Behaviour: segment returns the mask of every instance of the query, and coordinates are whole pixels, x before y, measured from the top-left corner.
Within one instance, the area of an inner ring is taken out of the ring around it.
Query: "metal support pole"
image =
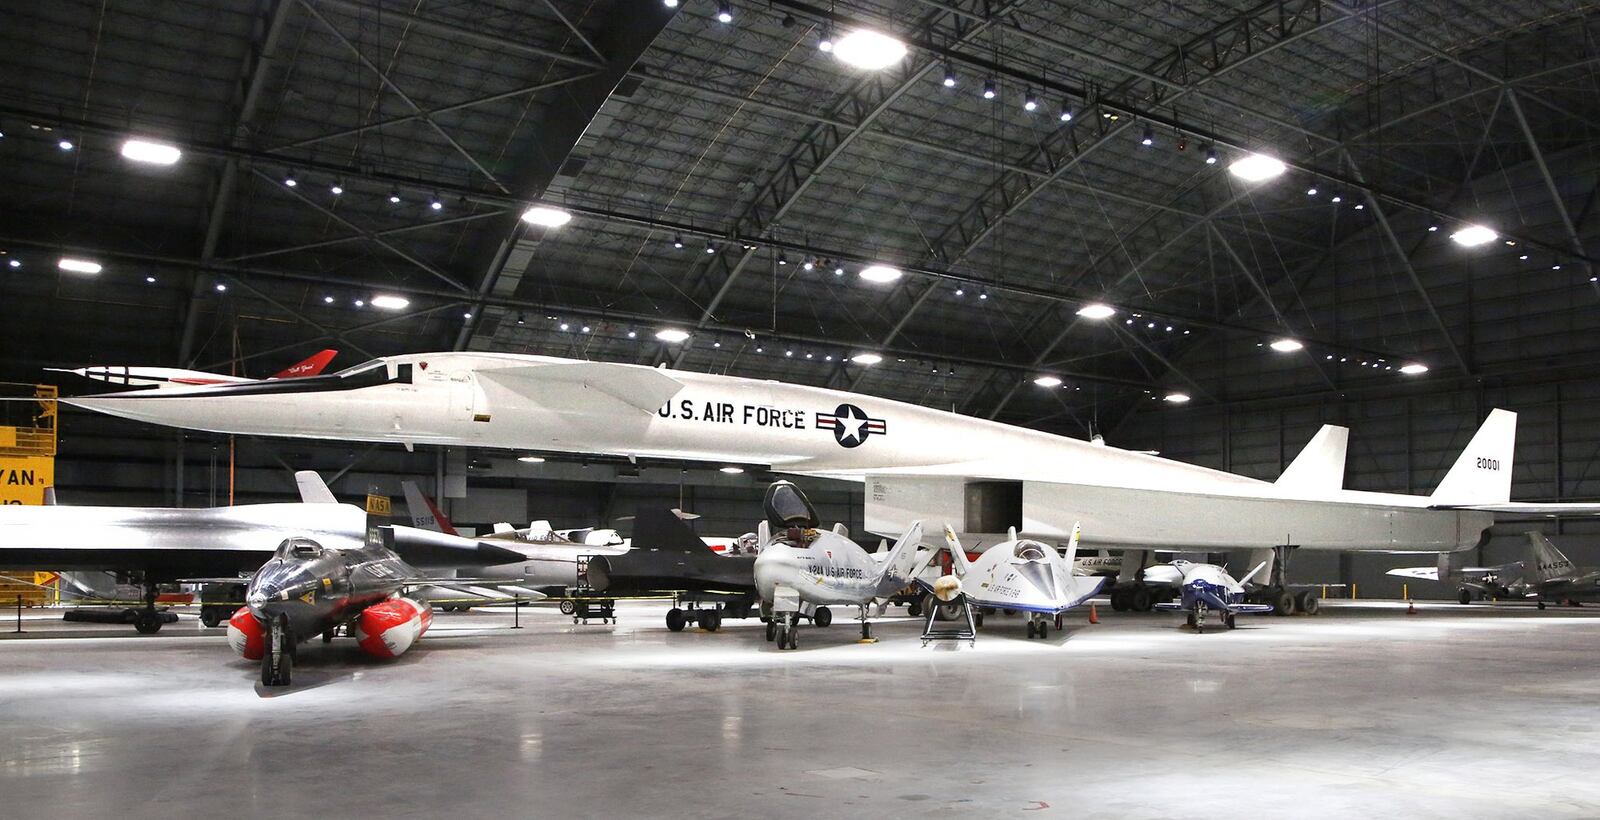
[[[514,617],[514,624],[512,629],[521,629],[520,622],[520,593],[514,593],[514,601],[513,605]]]
[[[16,596],[16,625],[13,633],[19,634],[23,633],[22,620],[23,596],[19,592]]]

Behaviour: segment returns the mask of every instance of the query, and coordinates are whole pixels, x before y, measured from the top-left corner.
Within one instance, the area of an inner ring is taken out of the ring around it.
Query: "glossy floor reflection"
[[[1595,816],[1600,810],[1597,660],[1600,611],[1434,605],[1413,616],[1394,606],[1332,606],[1319,618],[1249,618],[1234,633],[1189,634],[1170,616],[1102,613],[1099,626],[1074,613],[1065,636],[1026,641],[1020,619],[991,618],[977,646],[920,646],[917,622],[891,617],[878,623],[879,644],[858,646],[854,624],[842,610],[830,629],[803,629],[797,652],[776,652],[756,621],[726,621],[721,632],[667,632],[659,605],[625,605],[619,625],[575,625],[552,610],[524,610],[517,631],[508,610],[441,615],[417,648],[393,663],[365,659],[349,640],[306,645],[288,691],[259,688],[256,665],[232,656],[219,630],[203,630],[191,617],[148,638],[125,627],[94,627],[30,618],[22,640],[0,640],[0,791],[6,816],[621,816],[998,816],[1019,813],[1118,818],[1286,811],[1324,816]]]

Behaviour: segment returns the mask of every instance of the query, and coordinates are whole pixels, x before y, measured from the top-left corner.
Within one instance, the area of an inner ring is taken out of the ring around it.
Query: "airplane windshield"
[[[323,554],[324,548],[313,540],[302,538],[292,538],[282,541],[276,552],[277,557],[284,558],[306,559],[319,557]]]
[[[1045,551],[1046,547],[1041,543],[1032,541],[1021,541],[1016,545],[1014,553],[1018,559],[1034,561],[1045,559]]]
[[[384,361],[375,359],[363,362],[341,370],[332,375],[342,377],[362,373],[375,369],[380,368],[384,365]]]
[[[764,502],[764,508],[769,522],[776,528],[786,528],[790,527],[813,528],[818,526],[816,513],[806,497],[797,487],[786,481],[778,481],[769,487]]]

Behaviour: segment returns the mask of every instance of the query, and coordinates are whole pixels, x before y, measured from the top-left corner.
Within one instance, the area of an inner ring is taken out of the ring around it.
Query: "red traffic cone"
[[[1097,614],[1095,603],[1091,602],[1088,621],[1091,624],[1097,624],[1100,622]]]
[[[1408,604],[1407,615],[1413,615],[1417,614],[1417,610],[1415,608],[1414,603],[1408,599]]]

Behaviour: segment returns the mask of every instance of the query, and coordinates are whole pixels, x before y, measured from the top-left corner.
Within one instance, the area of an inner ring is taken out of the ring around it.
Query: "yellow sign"
[[[314,603],[315,597],[315,590],[311,590],[298,597],[299,599],[308,604]]]
[[[52,585],[60,578],[59,574],[52,572],[47,572],[35,571],[33,574],[33,581],[34,585],[42,587]]]
[[[372,494],[367,495],[366,512],[371,515],[382,516],[391,516],[391,503],[389,497]]]
[[[0,456],[0,505],[40,505],[44,503],[44,489],[54,485],[54,458],[42,456],[26,457]]]

